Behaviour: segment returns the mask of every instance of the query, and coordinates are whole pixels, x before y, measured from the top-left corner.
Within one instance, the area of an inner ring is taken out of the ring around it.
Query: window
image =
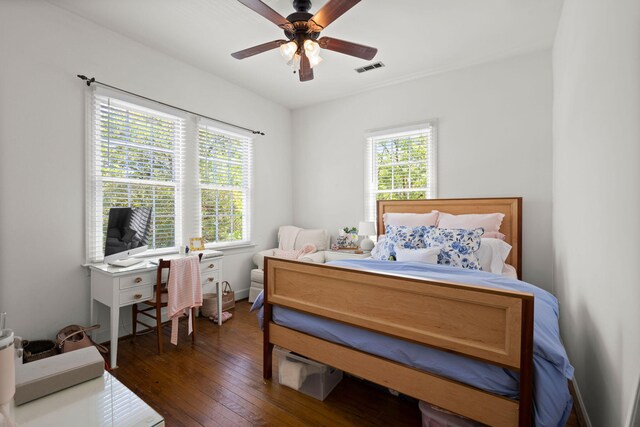
[[[204,237],[208,247],[249,241],[249,216],[251,180],[252,138],[216,128],[196,116],[171,111],[140,100],[93,87],[89,94],[90,101],[87,152],[87,262],[96,262],[102,260],[109,208],[116,206],[152,207],[152,219],[149,249],[158,253],[173,251],[193,237]]]
[[[378,132],[367,135],[365,167],[366,174],[365,189],[365,214],[368,220],[374,221],[376,216],[376,200],[396,200],[436,198],[436,123],[432,121],[419,125],[401,129],[395,129]]]
[[[206,241],[225,242],[249,240],[248,231],[248,208],[250,196],[251,142],[249,138],[225,134],[215,128],[205,125],[200,125],[198,132],[202,235]]]

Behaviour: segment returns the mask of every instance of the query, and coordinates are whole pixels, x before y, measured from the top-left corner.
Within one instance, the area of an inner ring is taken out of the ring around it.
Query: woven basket
[[[24,354],[23,359],[25,363],[31,362],[53,356],[57,354],[56,345],[54,341],[48,340],[43,340],[29,341],[25,340],[23,345],[24,349]]]
[[[208,317],[212,317],[217,315],[217,294],[213,293],[207,293],[203,295],[203,304],[201,308],[201,312],[202,316]]]

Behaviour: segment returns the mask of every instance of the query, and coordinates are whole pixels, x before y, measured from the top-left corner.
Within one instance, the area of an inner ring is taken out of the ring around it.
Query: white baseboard
[[[238,300],[244,299],[248,298],[249,294],[249,288],[247,288],[239,291],[235,291],[235,299]]]
[[[575,393],[576,397],[578,401],[577,403],[580,407],[582,410],[587,427],[593,427],[583,400],[575,376],[572,380]]]

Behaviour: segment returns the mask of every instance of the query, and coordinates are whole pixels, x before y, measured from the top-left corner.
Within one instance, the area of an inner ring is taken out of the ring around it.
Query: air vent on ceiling
[[[385,65],[381,62],[377,62],[372,64],[371,64],[358,68],[355,69],[356,72],[361,73],[384,67]]]

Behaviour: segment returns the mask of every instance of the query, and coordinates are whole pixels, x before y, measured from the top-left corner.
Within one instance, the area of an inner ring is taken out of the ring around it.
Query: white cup
[[[4,329],[0,331],[0,406],[3,406],[11,402],[15,393],[15,360],[14,337],[13,331],[9,329]]]

